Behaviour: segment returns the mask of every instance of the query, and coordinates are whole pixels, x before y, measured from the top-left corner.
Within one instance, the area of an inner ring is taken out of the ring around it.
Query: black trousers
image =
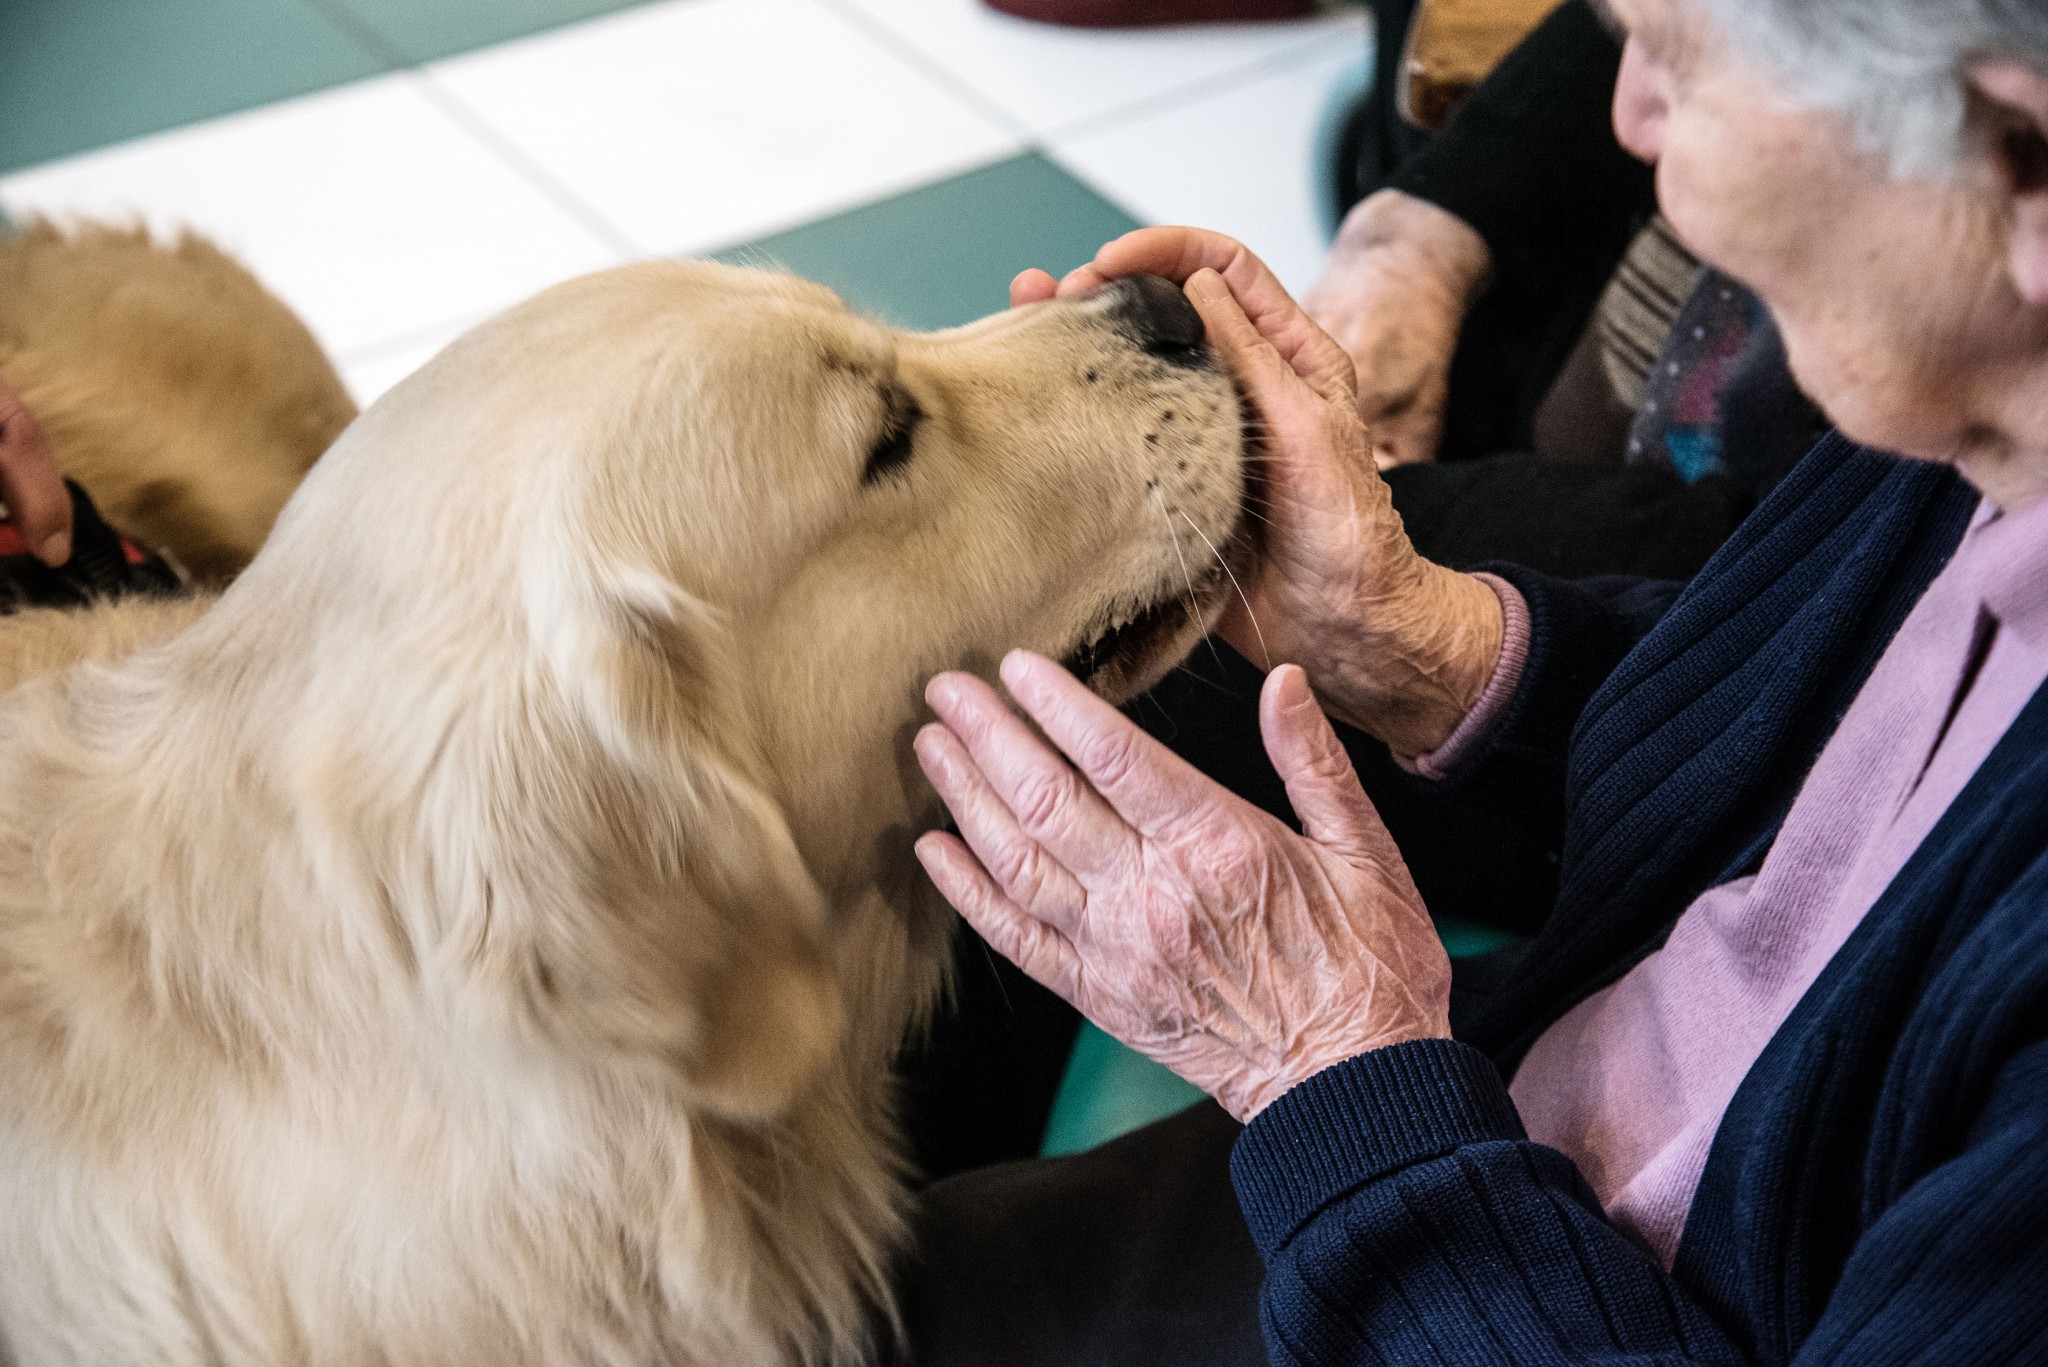
[[[916,1255],[900,1280],[911,1364],[917,1367],[1113,1367],[1257,1367],[1266,1360],[1258,1329],[1257,1300],[1263,1269],[1228,1182],[1228,1156],[1240,1127],[1214,1103],[1207,1102],[1082,1155],[994,1166],[936,1183],[924,1192],[916,1227]]]

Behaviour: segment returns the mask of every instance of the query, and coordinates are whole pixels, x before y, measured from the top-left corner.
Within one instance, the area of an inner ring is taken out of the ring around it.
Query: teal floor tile
[[[1202,1099],[1203,1093],[1161,1065],[1141,1056],[1090,1024],[1084,1023],[1054,1101],[1041,1151],[1046,1156],[1085,1151],[1152,1122],[1174,1114]],[[1490,928],[1440,917],[1435,925],[1450,957],[1459,959],[1515,944],[1515,938]]]
[[[1041,1151],[1047,1156],[1085,1151],[1118,1136],[1174,1114],[1203,1099],[1204,1093],[1165,1068],[1125,1047],[1091,1024],[1084,1023],[1054,1104]]]
[[[1500,930],[1447,916],[1435,917],[1436,929],[1449,957],[1454,959],[1479,956],[1518,943],[1517,937]]]
[[[354,22],[388,59],[401,63],[425,63],[629,7],[645,0],[307,0],[344,20]]]
[[[0,49],[7,70],[0,80],[0,172],[15,169],[376,74],[382,67],[374,54],[301,0],[0,0]]]
[[[1035,265],[1060,273],[1092,258],[1100,244],[1140,225],[1133,217],[1039,154],[1027,154],[717,254],[719,259],[752,265],[775,264],[834,288],[855,308],[902,326],[923,330],[957,326],[1008,306],[1007,282],[1021,269]]]

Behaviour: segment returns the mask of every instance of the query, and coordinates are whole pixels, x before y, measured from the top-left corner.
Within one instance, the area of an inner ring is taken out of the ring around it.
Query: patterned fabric
[[[1657,214],[1629,245],[1600,299],[1595,316],[1601,366],[1616,401],[1626,410],[1639,411],[1648,395],[1650,373],[1664,351],[1679,314],[1696,289],[1702,264],[1681,244],[1667,222]]]
[[[1771,326],[1761,302],[1733,280],[1707,267],[1678,315],[1652,371],[1627,444],[1628,464],[1670,468],[1689,484],[1707,475],[1727,472],[1722,426],[1727,395],[1747,369],[1745,361]]]
[[[74,607],[131,593],[172,594],[184,587],[177,573],[161,558],[126,539],[102,519],[83,488],[67,480],[74,510],[73,555],[62,567],[50,568],[30,554],[11,525],[0,523],[0,615],[32,607]]]

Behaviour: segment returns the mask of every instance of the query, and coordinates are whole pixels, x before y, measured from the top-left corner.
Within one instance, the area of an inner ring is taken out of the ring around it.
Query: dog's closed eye
[[[899,389],[887,392],[887,407],[883,428],[869,455],[861,477],[862,484],[872,484],[907,464],[913,455],[915,435],[924,415],[914,398]]]

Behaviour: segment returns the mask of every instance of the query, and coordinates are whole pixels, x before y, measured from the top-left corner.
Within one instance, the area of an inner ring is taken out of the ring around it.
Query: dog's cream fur
[[[564,285],[462,339],[361,418],[310,474],[258,559],[217,601],[22,615],[0,631],[0,913],[0,1336],[20,1364],[764,1364],[856,1359],[886,1312],[885,1276],[903,1204],[887,1084],[891,1055],[939,986],[949,925],[908,852],[938,813],[908,754],[924,680],[943,667],[988,668],[1011,645],[1062,655],[1147,608],[1151,629],[1103,665],[1096,683],[1114,695],[1142,686],[1194,642],[1218,606],[1222,564],[1201,541],[1232,545],[1244,492],[1237,400],[1220,374],[1147,356],[1116,321],[1116,297],[1042,305],[934,336],[900,335],[855,318],[819,286],[709,265],[647,264]],[[870,452],[912,403],[925,414],[908,462],[862,479]]]
[[[86,488],[110,522],[159,550],[201,582],[222,583],[248,563],[307,470],[354,416],[356,411],[333,368],[306,327],[241,266],[207,241],[189,234],[159,243],[142,230],[85,223],[65,230],[41,221],[0,235],[0,373],[44,427],[58,467]]]

